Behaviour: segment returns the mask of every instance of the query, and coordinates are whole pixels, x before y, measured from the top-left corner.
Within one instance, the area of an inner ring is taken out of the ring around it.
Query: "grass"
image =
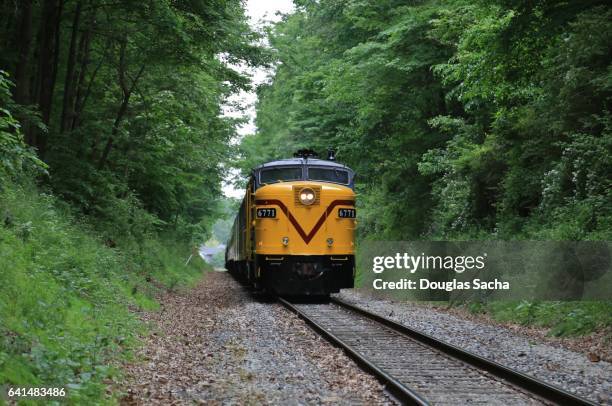
[[[146,252],[155,252],[155,256],[150,257],[154,262],[150,268],[150,276],[155,280],[161,283],[168,288],[173,289],[178,286],[193,287],[200,280],[202,275],[201,270],[204,263],[198,253],[191,252],[182,245],[170,240],[163,241],[150,239],[145,242]],[[185,265],[189,261],[188,266]]]
[[[612,325],[612,302],[603,301],[562,302],[550,301],[534,302],[523,301],[519,302],[493,302],[484,304],[475,302],[466,305],[469,311],[473,313],[488,313],[495,321],[515,323],[523,325],[548,328],[548,335],[557,337],[586,335],[598,330],[610,329]]]
[[[23,386],[67,387],[69,395],[68,404],[113,404],[118,400],[106,394],[107,385],[120,378],[119,362],[129,359],[132,350],[138,345],[137,335],[145,328],[128,309],[134,307],[151,310],[159,306],[152,297],[155,280],[169,288],[193,285],[202,275],[203,263],[197,256],[185,267],[190,248],[153,238],[144,241],[141,255],[106,246],[90,227],[78,223],[65,207],[52,196],[41,194],[33,187],[3,184],[0,195],[0,385],[9,384]]]

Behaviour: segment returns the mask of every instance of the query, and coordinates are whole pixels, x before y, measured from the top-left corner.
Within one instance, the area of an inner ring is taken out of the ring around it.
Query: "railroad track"
[[[396,399],[405,404],[428,405],[457,405],[462,404],[511,405],[553,404],[566,405],[595,405],[589,401],[574,395],[554,386],[471,353],[388,319],[334,298],[329,304],[296,304],[279,297],[281,303],[307,322],[312,328],[334,344],[340,347],[365,370],[376,376]]]

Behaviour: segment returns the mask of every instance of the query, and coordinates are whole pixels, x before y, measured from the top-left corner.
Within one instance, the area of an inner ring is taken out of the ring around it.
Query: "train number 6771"
[[[276,209],[274,208],[260,208],[256,210],[257,219],[258,218],[275,218],[276,216]]]
[[[338,211],[338,217],[343,218],[356,218],[356,209],[352,209],[340,208]]]

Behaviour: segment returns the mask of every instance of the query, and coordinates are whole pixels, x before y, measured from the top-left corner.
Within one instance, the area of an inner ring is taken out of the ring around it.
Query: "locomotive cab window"
[[[332,168],[324,168],[308,167],[308,179],[317,181],[326,182],[330,182],[344,184],[349,184],[349,178],[348,171],[342,169]]]
[[[264,184],[275,183],[281,181],[291,181],[298,180],[302,179],[302,167],[278,167],[276,168],[271,168],[262,170],[260,174],[260,183]]]

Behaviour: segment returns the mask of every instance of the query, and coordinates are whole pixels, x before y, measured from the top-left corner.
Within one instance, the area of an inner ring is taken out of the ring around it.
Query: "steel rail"
[[[438,339],[419,331],[354,305],[332,297],[331,302],[373,320],[432,348],[472,366],[478,369],[483,370],[532,394],[542,399],[559,405],[596,406],[593,402],[568,392],[556,386],[517,371]]]
[[[370,361],[357,352],[353,348],[331,332],[323,327],[314,320],[288,301],[282,298],[278,298],[279,302],[302,319],[317,332],[333,344],[343,349],[347,355],[355,361],[361,368],[375,376],[381,383],[385,385],[385,389],[394,397],[403,404],[423,406],[430,405],[427,401],[422,398],[412,390],[398,381],[375,364]]]

